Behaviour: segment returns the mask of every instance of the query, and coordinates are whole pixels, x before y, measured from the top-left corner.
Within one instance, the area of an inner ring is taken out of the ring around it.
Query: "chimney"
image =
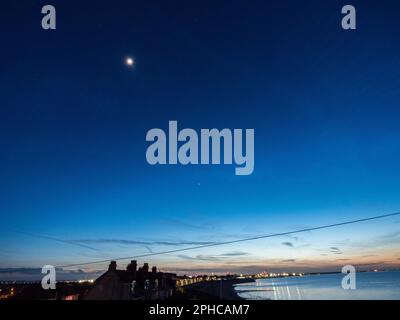
[[[109,267],[109,269],[107,270],[111,271],[111,270],[115,271],[117,267],[116,261],[111,261]]]
[[[127,269],[128,272],[135,273],[137,270],[137,261],[135,260],[131,260],[131,262],[132,263],[128,264]]]

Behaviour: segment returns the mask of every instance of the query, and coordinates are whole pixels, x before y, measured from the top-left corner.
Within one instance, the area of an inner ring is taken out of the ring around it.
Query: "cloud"
[[[76,242],[72,240],[67,240],[54,237],[45,235],[32,233],[20,231],[15,231],[15,230],[12,232],[16,233],[32,237],[50,240],[53,241],[66,244],[77,246],[95,251],[99,251],[98,249],[88,245]]]
[[[356,248],[368,248],[368,249],[372,248],[372,247],[376,249],[380,247],[384,247],[389,245],[393,245],[395,243],[400,243],[400,230],[396,230],[398,231],[388,232],[387,233],[377,236],[373,237],[368,240],[364,241],[353,241],[349,239],[346,239],[336,243],[347,246],[347,247]]]
[[[30,274],[28,275],[35,274],[39,274],[41,273],[41,269],[39,268],[0,268],[0,274],[8,273],[7,274],[17,273]]]
[[[287,262],[285,263],[290,262],[294,262],[297,260],[295,259],[283,259],[285,260],[281,260],[281,262]]]
[[[320,251],[324,252],[319,255],[323,256],[327,256],[331,254],[342,254],[342,250],[338,247],[334,246],[332,246],[327,249],[315,249],[315,251]]]
[[[200,261],[214,261],[212,262],[225,260],[228,258],[247,255],[249,254],[245,252],[236,251],[232,251],[234,252],[228,252],[216,255],[198,255],[194,256],[182,255],[177,255],[177,257],[178,257],[185,260]]]
[[[377,239],[386,239],[391,240],[396,239],[400,240],[400,230],[395,230],[397,231],[390,232],[383,235],[377,237]]]
[[[216,227],[212,224],[207,223],[203,223],[199,225],[186,222],[178,219],[170,218],[165,218],[161,221],[165,224],[187,228],[191,229],[204,230],[211,230],[215,228]]]
[[[239,251],[232,251],[234,252],[229,252],[222,254],[219,255],[221,256],[241,256],[248,255],[248,253]]]
[[[213,256],[203,255],[199,255],[192,257],[193,256],[181,255],[177,255],[177,257],[178,257],[185,260],[202,261],[212,261],[210,262],[220,261],[222,260],[221,257]]]
[[[291,239],[292,239],[297,242],[298,240],[299,242],[299,238],[300,237],[296,236],[290,234],[285,236]]]
[[[214,244],[214,242],[208,241],[188,241],[184,240],[174,241],[145,241],[126,239],[108,239],[104,238],[96,239],[80,239],[68,240],[45,235],[33,233],[18,231],[13,230],[12,232],[17,233],[28,236],[38,238],[45,239],[57,242],[92,250],[92,251],[101,252],[101,250],[92,246],[94,244],[109,244],[132,245],[140,245],[144,247],[151,253],[153,252],[150,246],[154,245],[173,246],[198,246],[209,245]]]
[[[331,250],[329,251],[335,254],[342,254],[342,251],[337,247],[330,247],[329,249]]]
[[[0,268],[0,274],[8,273],[12,273],[33,274],[41,274],[41,268],[35,268],[21,267],[19,268]],[[74,274],[85,274],[85,271],[81,269],[71,270],[64,270],[66,269],[55,267],[57,273]]]
[[[38,281],[45,275],[41,273],[41,268],[23,267],[17,268],[0,268],[0,279],[3,281]],[[87,272],[81,269],[70,270],[66,270],[62,268],[56,268],[56,274],[57,280],[61,281],[66,280],[91,279],[95,279],[105,271],[102,270],[96,270]]]
[[[111,239],[101,238],[99,239],[84,239],[70,240],[76,243],[91,244],[112,244],[135,245],[140,245],[144,246],[157,245],[172,246],[195,245],[207,245],[214,244],[214,242],[206,241],[187,241],[183,240],[177,241],[143,241],[139,240],[121,239]]]
[[[280,244],[290,247],[294,247],[293,243],[288,241],[284,242],[283,242]]]

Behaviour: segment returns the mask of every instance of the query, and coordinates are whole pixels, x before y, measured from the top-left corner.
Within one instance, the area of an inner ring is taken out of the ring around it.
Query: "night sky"
[[[264,1],[52,1],[9,1],[1,4],[0,35],[1,42],[0,59],[0,279],[27,278],[45,264],[60,265],[143,254],[302,228],[400,211],[400,18],[400,4],[395,1]],[[246,272],[300,270],[337,270],[346,263],[369,267],[398,267],[400,263],[400,218],[394,218],[333,229],[139,259],[139,263],[157,264],[162,270],[185,272]],[[251,176],[235,176],[233,165],[149,165],[146,161],[146,132],[153,128],[168,129],[168,120],[177,120],[179,129],[228,128],[255,128],[255,169]],[[346,31],[341,28],[341,6],[351,3],[357,8],[357,30]],[[57,11],[57,30],[43,30],[41,9],[44,4],[53,4]],[[105,269],[106,263],[79,267],[83,271],[65,271],[65,276]],[[128,56],[135,60],[133,67],[126,64]]]

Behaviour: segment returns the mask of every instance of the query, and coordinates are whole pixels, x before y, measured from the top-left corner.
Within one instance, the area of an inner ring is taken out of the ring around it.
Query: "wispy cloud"
[[[362,249],[366,248],[370,249],[372,248],[376,249],[380,247],[383,247],[388,245],[392,245],[396,243],[400,243],[400,230],[396,230],[396,231],[386,233],[378,236],[372,237],[368,240],[362,241],[352,241],[351,239],[347,239],[335,242],[338,244],[351,248],[357,248]]]
[[[194,256],[182,255],[177,255],[177,257],[178,257],[185,260],[204,261],[221,261],[225,260],[229,258],[235,257],[248,255],[248,253],[244,252],[236,251],[232,251],[234,252],[228,252],[216,255],[198,255]]]
[[[14,273],[33,274],[41,274],[41,268],[33,268],[21,267],[19,268],[0,268],[0,274],[9,273]],[[81,274],[85,273],[82,269],[70,270],[65,270],[62,268],[56,268],[56,272],[61,272],[73,274]]]
[[[330,252],[331,252],[335,254],[342,254],[342,250],[341,252],[340,248],[336,247],[331,247],[329,248]]]
[[[17,281],[24,280],[35,281],[39,281],[44,276],[41,272],[41,268],[19,267],[21,268],[0,268],[0,279],[5,281],[10,280]],[[57,280],[68,280],[87,279],[91,279],[96,278],[105,271],[100,270],[90,271],[85,271],[81,269],[71,270],[66,270],[62,268],[56,268]]]
[[[319,255],[323,256],[327,256],[333,254],[342,254],[342,250],[338,247],[336,246],[332,246],[328,248],[323,248],[313,249],[316,251],[323,252]]]
[[[41,269],[39,268],[0,268],[0,274],[4,274],[5,273],[10,274],[15,273],[34,274],[39,274],[41,273]]]
[[[140,240],[120,239],[111,239],[101,238],[99,239],[82,239],[70,240],[75,243],[86,244],[112,244],[135,245],[140,245],[145,246],[156,245],[173,246],[196,245],[207,245],[212,244],[215,242],[203,241],[188,241],[184,240],[174,241],[144,241]]]
[[[285,246],[292,247],[294,247],[293,243],[288,241],[280,243]]]
[[[162,221],[164,224],[168,224],[174,226],[182,227],[191,229],[204,230],[208,230],[215,229],[215,227],[213,224],[207,223],[195,224],[184,221],[179,219],[171,218],[166,218],[162,219]]]
[[[13,230],[14,233],[16,233],[27,236],[31,237],[44,239],[53,241],[65,244],[67,244],[81,247],[82,248],[89,249],[94,251],[98,251],[100,250],[94,247],[90,246],[89,246],[85,244],[77,242],[73,240],[67,240],[58,238],[51,236],[40,234],[25,232],[21,231],[17,231]]]
[[[233,251],[231,252],[227,252],[223,254],[220,254],[220,256],[241,256],[248,255],[248,253],[239,251]]]
[[[192,257],[193,256],[183,255],[177,255],[177,257],[185,260],[202,261],[210,261],[214,262],[217,261],[221,261],[221,259],[220,257],[205,255],[199,255]]]

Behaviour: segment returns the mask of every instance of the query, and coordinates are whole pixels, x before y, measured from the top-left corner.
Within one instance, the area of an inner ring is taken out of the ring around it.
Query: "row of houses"
[[[172,273],[158,272],[155,266],[150,270],[147,263],[138,268],[136,260],[132,260],[125,270],[121,270],[117,269],[116,261],[111,261],[108,270],[95,281],[93,286],[83,297],[84,300],[121,300],[144,299],[166,299],[174,294],[176,287],[178,278],[176,274]]]

